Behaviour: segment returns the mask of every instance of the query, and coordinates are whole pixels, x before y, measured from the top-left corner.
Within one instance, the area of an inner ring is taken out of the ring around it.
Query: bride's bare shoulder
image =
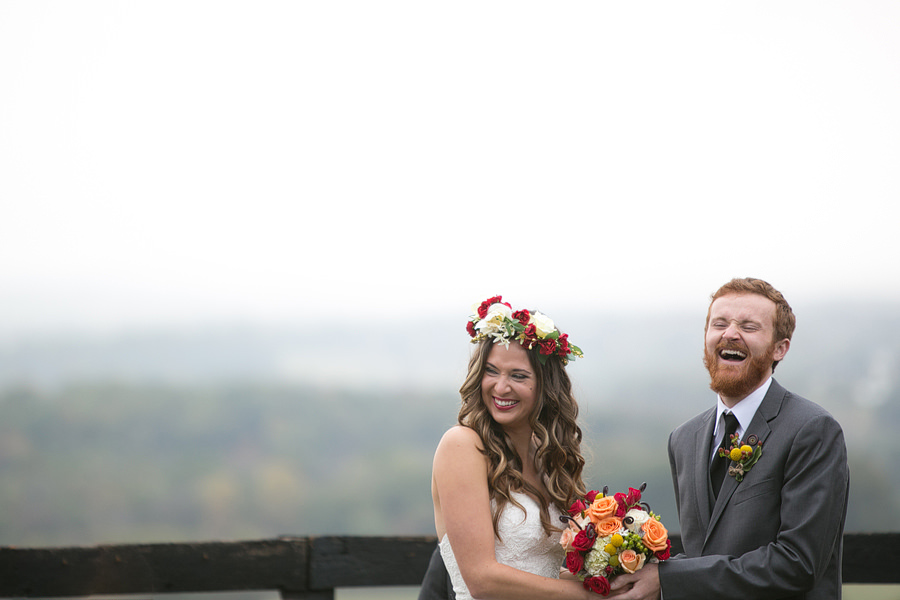
[[[446,432],[439,443],[434,456],[433,469],[433,482],[435,489],[444,486],[444,491],[442,495],[446,495],[448,488],[457,491],[468,489],[467,486],[484,484],[486,494],[488,461],[482,449],[482,443],[476,431],[464,426],[454,426]],[[471,495],[471,489],[465,493]]]
[[[446,431],[438,444],[435,454],[435,461],[448,460],[452,462],[463,460],[474,460],[483,461],[485,457],[483,449],[484,445],[478,433],[469,427],[457,425]]]
[[[445,432],[441,439],[438,448],[450,449],[451,448],[474,448],[480,450],[482,447],[480,436],[472,429],[468,427],[460,425],[456,425]]]

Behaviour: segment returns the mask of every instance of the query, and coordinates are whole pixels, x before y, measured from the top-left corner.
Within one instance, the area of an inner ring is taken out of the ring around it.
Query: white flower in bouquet
[[[624,525],[629,531],[634,532],[640,531],[643,524],[647,521],[652,518],[646,511],[639,509],[630,509],[626,514],[623,520]]]
[[[586,554],[584,567],[588,574],[595,577],[601,575],[605,570],[609,563],[610,555],[603,550],[604,545],[598,544]]]

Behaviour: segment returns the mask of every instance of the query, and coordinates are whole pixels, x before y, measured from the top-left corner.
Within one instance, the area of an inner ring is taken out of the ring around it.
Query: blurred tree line
[[[373,393],[295,386],[222,386],[194,387],[82,384],[45,392],[22,387],[0,391],[0,545],[53,545],[267,538],[282,535],[347,534],[409,535],[433,533],[430,493],[430,471],[433,449],[445,429],[454,423],[459,400],[453,394]],[[622,395],[619,406],[585,406],[582,415],[589,465],[586,480],[590,486],[623,490],[647,480],[646,498],[673,531],[678,529],[665,450],[667,434],[674,425],[664,404],[645,410],[639,399]],[[851,446],[852,499],[847,531],[900,530],[900,494],[892,470],[892,457],[900,456],[893,432],[900,422],[897,402],[876,418],[859,410],[843,417],[844,426],[873,432],[872,444]]]
[[[455,422],[469,345],[461,342],[462,324],[430,320],[417,323],[346,324],[345,331],[327,323],[297,331],[225,330],[119,336],[112,339],[45,339],[0,344],[0,545],[55,545],[271,538],[281,535],[417,535],[434,533],[429,481],[433,452],[443,432]],[[700,359],[704,315],[638,314],[630,316],[567,315],[573,339],[587,354],[569,367],[580,406],[588,466],[584,479],[590,487],[623,490],[647,481],[646,499],[674,532],[678,527],[666,452],[669,431],[715,401]],[[900,479],[894,475],[900,451],[900,335],[900,311],[897,306],[833,307],[798,311],[798,326],[789,355],[774,375],[786,387],[823,405],[842,423],[850,450],[851,494],[846,531],[900,531]]]

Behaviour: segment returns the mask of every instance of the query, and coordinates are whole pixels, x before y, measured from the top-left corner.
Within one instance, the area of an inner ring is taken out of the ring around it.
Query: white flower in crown
[[[500,325],[502,324],[504,319],[512,319],[512,309],[507,305],[500,303],[495,303],[489,307],[487,315],[482,321],[488,321]]]
[[[531,316],[529,324],[535,325],[537,336],[542,339],[553,333],[556,329],[554,322],[547,316],[539,312],[534,312]]]
[[[495,303],[489,307],[488,311],[485,317],[476,324],[475,328],[478,332],[487,336],[500,337],[506,337],[507,331],[506,320],[510,320],[512,312],[508,306],[500,303]],[[502,340],[509,344],[508,338]]]

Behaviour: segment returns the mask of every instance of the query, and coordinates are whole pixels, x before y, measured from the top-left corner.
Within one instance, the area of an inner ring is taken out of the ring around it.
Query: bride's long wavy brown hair
[[[550,355],[542,366],[535,350],[527,352],[531,366],[536,378],[536,406],[529,419],[537,445],[535,459],[538,472],[544,475],[546,493],[525,480],[522,461],[502,428],[491,416],[481,396],[481,385],[487,362],[493,343],[490,338],[480,342],[470,360],[466,379],[460,390],[462,404],[458,417],[459,424],[471,428],[479,435],[483,445],[482,453],[488,458],[488,484],[491,499],[495,501],[497,508],[493,516],[494,533],[499,539],[498,524],[501,513],[507,503],[523,508],[511,495],[511,491],[527,492],[540,501],[542,526],[548,535],[561,530],[558,524],[551,524],[548,506],[552,502],[564,515],[575,499],[584,495],[586,490],[582,478],[585,461],[580,450],[582,432],[577,423],[578,406],[572,392],[571,381],[560,358]]]

